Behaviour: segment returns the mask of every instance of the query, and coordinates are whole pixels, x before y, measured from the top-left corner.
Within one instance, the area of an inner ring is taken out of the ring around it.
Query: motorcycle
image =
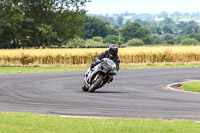
[[[108,58],[105,58],[101,60],[100,63],[90,70],[90,67],[88,70],[84,75],[84,82],[82,86],[82,90],[84,91],[88,91],[92,93],[97,89],[102,87],[103,86],[107,83],[109,83],[113,80],[113,76],[117,74],[116,65],[114,61]]]

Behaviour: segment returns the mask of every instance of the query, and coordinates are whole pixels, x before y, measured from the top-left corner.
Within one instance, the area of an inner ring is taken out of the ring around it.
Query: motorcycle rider
[[[94,68],[97,64],[99,64],[101,59],[106,58],[108,58],[114,61],[116,65],[116,70],[118,71],[119,69],[120,59],[118,55],[117,56],[118,52],[118,46],[115,44],[111,44],[110,46],[109,44],[109,49],[103,52],[99,55],[95,57],[96,62],[92,63],[90,67],[90,69],[91,71],[93,67]],[[109,82],[112,82],[113,78],[112,80]]]

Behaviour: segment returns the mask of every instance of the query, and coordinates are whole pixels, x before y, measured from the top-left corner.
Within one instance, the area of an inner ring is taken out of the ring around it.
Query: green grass
[[[133,69],[136,68],[134,69],[141,68],[177,68],[192,67],[200,67],[200,64],[185,65],[153,65],[149,64],[151,65],[138,65],[124,66],[119,67],[122,69]]]
[[[78,67],[74,66],[72,67],[0,67],[0,73],[18,73],[33,72],[46,72],[61,71],[73,71],[82,70],[86,70],[89,68],[87,67]]]
[[[200,81],[196,81],[194,82],[183,83],[182,85],[181,88],[182,89],[186,91],[199,92],[200,92]]]
[[[17,73],[34,72],[45,72],[62,71],[74,71],[83,70],[87,70],[89,66],[74,66],[68,67],[59,66],[55,67],[55,66],[50,67],[52,66],[46,67],[27,67],[29,66],[23,67],[7,66],[2,66],[4,67],[0,67],[0,73]],[[120,69],[132,69],[149,68],[174,68],[181,67],[179,68],[184,67],[200,67],[200,64],[195,64],[197,65],[134,65],[124,66],[120,66]]]
[[[57,116],[41,115],[25,113],[0,113],[0,133],[200,133],[200,122],[190,121],[176,120],[172,121],[162,120],[156,120],[134,119],[107,119],[85,118],[65,118]]]

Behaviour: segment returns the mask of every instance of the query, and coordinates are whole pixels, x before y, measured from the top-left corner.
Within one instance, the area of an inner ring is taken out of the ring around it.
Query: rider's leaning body
[[[100,60],[104,58],[108,58],[114,61],[116,65],[116,69],[118,72],[119,69],[120,59],[118,55],[117,56],[118,50],[118,48],[116,44],[112,44],[109,46],[109,50],[107,50],[103,52],[99,55],[95,57],[96,62],[92,63],[91,65],[91,69],[95,67],[96,65],[100,63]]]

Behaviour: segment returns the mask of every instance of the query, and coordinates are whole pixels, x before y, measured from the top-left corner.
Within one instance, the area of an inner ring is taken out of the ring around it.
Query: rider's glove
[[[99,63],[100,63],[100,59],[96,59],[96,62]]]
[[[95,62],[91,64],[92,69],[94,67],[96,63]]]

